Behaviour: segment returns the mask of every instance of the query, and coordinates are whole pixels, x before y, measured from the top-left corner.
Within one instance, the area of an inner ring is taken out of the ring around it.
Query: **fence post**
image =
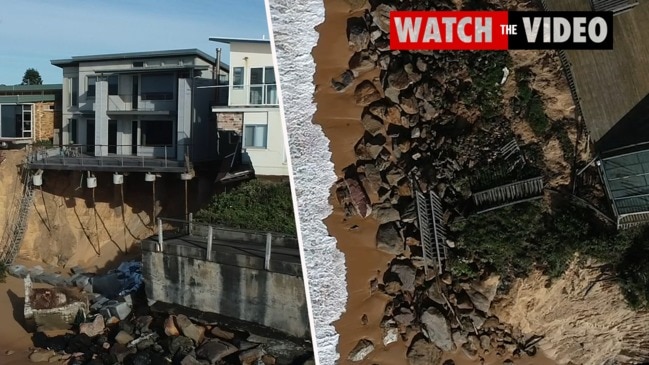
[[[269,231],[266,235],[266,242],[265,261],[265,270],[269,270],[270,267],[271,251],[272,234]]]
[[[208,228],[207,247],[206,261],[207,260],[211,260],[211,256],[213,239],[213,227],[210,225]]]
[[[191,236],[193,232],[193,213],[190,212],[188,215],[189,216],[188,229],[188,235],[190,235]]]
[[[160,218],[158,218],[158,250],[159,252],[163,252],[163,232],[162,219]]]

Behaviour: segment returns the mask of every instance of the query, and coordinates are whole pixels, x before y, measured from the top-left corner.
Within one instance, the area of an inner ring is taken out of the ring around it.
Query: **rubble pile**
[[[37,347],[28,358],[33,362],[64,362],[69,365],[80,365],[85,364],[104,365],[124,364],[128,365],[165,364],[200,365],[226,362],[245,365],[258,364],[270,365],[281,364],[307,364],[309,360],[308,350],[304,346],[290,342],[261,337],[238,331],[230,331],[214,323],[204,323],[193,320],[184,315],[170,315],[165,318],[150,315],[130,316],[123,320],[113,317],[106,318],[101,314],[97,314],[79,325],[78,330],[73,333],[51,337],[39,332],[34,335],[34,343]]]
[[[363,338],[346,358],[351,361],[362,361],[377,349],[398,341],[409,343],[408,357],[410,364],[441,364],[443,354],[461,349],[468,358],[477,359],[494,354],[503,361],[534,355],[539,337],[527,337],[490,314],[491,302],[496,294],[497,279],[487,288],[480,282],[463,282],[452,277],[450,273],[426,275],[420,243],[414,189],[433,190],[443,202],[445,223],[460,215],[471,194],[470,179],[478,169],[496,160],[501,147],[513,139],[512,121],[502,112],[500,86],[509,74],[507,53],[501,52],[471,52],[393,51],[389,49],[389,13],[395,10],[456,10],[458,1],[423,1],[405,0],[398,3],[379,1],[370,2],[370,9],[352,14],[347,23],[349,47],[353,52],[346,70],[332,80],[331,87],[340,93],[352,90],[356,104],[365,108],[359,120],[365,132],[354,148],[358,160],[343,170],[344,176],[337,184],[336,196],[347,215],[372,216],[379,224],[376,236],[376,249],[395,255],[383,277],[372,280],[370,291],[385,293],[392,298],[385,310],[381,326],[384,335],[382,345]],[[381,76],[373,80],[367,80],[367,73],[378,68]]]

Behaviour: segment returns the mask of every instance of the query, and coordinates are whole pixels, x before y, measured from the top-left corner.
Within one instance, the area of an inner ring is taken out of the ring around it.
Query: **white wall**
[[[288,176],[288,170],[284,142],[284,134],[281,122],[281,116],[279,108],[267,108],[257,110],[244,112],[244,141],[245,139],[245,126],[267,123],[267,148],[245,147],[246,151],[249,156],[254,168],[256,175],[265,176]]]

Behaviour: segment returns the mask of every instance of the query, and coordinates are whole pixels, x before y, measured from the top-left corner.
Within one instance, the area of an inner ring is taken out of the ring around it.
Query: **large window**
[[[108,85],[108,95],[118,95],[118,75],[112,75],[107,78]]]
[[[233,89],[243,89],[244,81],[244,68],[242,67],[234,67],[233,70]]]
[[[96,85],[97,77],[95,76],[89,76],[87,79],[87,91],[86,96],[89,98],[94,98],[96,94]]]
[[[169,120],[161,121],[144,120],[140,121],[141,139],[141,145],[151,147],[156,146],[160,147],[165,146],[173,146],[174,128],[174,122]]]
[[[79,83],[79,82],[78,78],[74,77],[69,79],[69,97],[70,105],[68,106],[78,106]]]
[[[141,100],[173,100],[175,79],[173,74],[159,74],[155,75],[141,75]]]
[[[75,119],[69,119],[69,124],[70,140],[70,144],[77,144],[79,143],[78,136],[78,129],[77,120]]]
[[[277,104],[277,92],[274,69],[273,67],[261,67],[257,68],[251,68],[250,73],[250,104]]]
[[[244,147],[263,148],[267,148],[267,125],[246,125],[244,132]]]

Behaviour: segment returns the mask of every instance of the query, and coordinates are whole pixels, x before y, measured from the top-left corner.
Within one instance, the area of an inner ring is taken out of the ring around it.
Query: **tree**
[[[36,69],[32,68],[28,68],[25,72],[21,85],[42,85],[43,82],[39,73]]]

